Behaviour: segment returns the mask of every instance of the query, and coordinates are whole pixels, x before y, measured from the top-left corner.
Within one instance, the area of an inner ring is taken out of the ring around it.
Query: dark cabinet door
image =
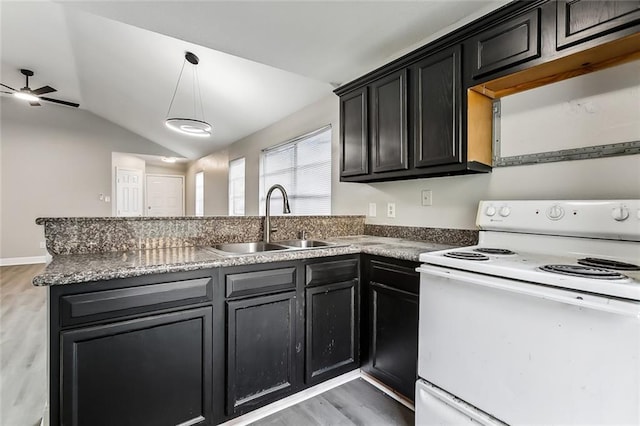
[[[111,324],[61,332],[62,357],[61,370],[61,424],[78,426],[173,425],[181,424],[198,425],[212,425],[212,333],[211,328],[212,308],[206,307],[152,316]]]
[[[635,24],[640,23],[640,0],[557,0],[557,34],[556,45],[557,49],[562,49],[618,30]]]
[[[376,173],[408,169],[407,102],[407,70],[403,69],[374,82],[370,85],[371,95],[372,171]]]
[[[281,294],[257,297],[241,300],[227,302],[227,415],[241,414],[278,399],[290,393],[294,387],[296,374],[295,365],[296,353],[302,350],[301,344],[297,347],[295,338],[296,296],[294,291]]]
[[[306,357],[305,380],[307,384],[314,384],[354,369],[358,367],[359,336],[358,331],[359,325],[357,299],[357,286],[358,280],[354,279],[346,282],[306,288]]]
[[[383,261],[375,260],[368,262],[368,328],[367,333],[368,343],[367,360],[362,367],[364,371],[370,374],[400,393],[413,400],[415,395],[415,383],[417,376],[419,289],[419,276],[415,269],[416,264],[388,259]]]
[[[473,53],[470,69],[473,78],[478,78],[536,58],[541,56],[540,8],[538,8],[497,25],[472,37],[468,43]]]
[[[413,105],[414,145],[414,167],[418,168],[462,162],[460,133],[461,95],[461,47],[458,45],[441,52],[430,56],[414,65],[410,69]]]
[[[369,162],[368,145],[368,109],[367,88],[365,87],[341,97],[340,101],[341,163],[341,177],[365,175],[369,172],[368,166]]]

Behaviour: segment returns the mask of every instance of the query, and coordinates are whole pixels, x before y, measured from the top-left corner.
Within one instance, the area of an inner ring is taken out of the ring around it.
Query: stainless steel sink
[[[297,239],[295,240],[277,241],[276,244],[294,248],[320,248],[324,247],[335,246],[336,244],[334,243],[316,240]]]
[[[234,254],[249,254],[263,252],[282,250],[290,248],[279,244],[267,243],[261,241],[259,242],[233,243],[220,244],[210,247],[214,250]]]

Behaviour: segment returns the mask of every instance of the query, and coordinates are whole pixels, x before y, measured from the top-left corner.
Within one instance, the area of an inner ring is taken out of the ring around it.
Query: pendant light
[[[191,52],[186,52],[183,63],[169,108],[165,122],[167,127],[177,132],[191,136],[204,137],[209,137],[211,134],[212,126],[204,120],[204,113],[198,75],[196,66],[199,62],[199,58]],[[171,117],[171,110],[182,78],[183,72],[187,62],[193,65],[192,73],[193,77],[193,101],[194,107],[193,114],[193,118]],[[201,119],[198,119],[197,110],[198,103],[200,108],[200,115]]]

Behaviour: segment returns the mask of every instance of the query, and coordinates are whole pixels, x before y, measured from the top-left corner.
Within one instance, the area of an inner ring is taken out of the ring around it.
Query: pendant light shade
[[[204,113],[198,75],[196,66],[199,62],[199,58],[191,52],[186,52],[182,67],[167,114],[165,125],[169,128],[175,131],[189,136],[208,137],[211,135],[212,127],[204,118]],[[172,117],[171,114],[172,107],[182,79],[184,69],[187,62],[193,65],[192,73],[193,75],[193,118],[177,117]],[[198,105],[200,108],[200,115],[198,115]]]

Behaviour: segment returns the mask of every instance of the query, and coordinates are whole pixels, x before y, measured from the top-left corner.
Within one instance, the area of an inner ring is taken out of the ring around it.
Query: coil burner
[[[473,250],[480,253],[495,255],[512,255],[516,254],[516,253],[508,249],[494,248],[477,248]]]
[[[489,257],[485,255],[480,253],[461,251],[456,251],[452,252],[447,252],[443,256],[457,259],[477,261],[484,261],[489,260]]]
[[[608,259],[594,258],[584,258],[577,261],[581,265],[599,268],[605,268],[609,269],[620,270],[633,271],[640,270],[640,266],[634,264],[626,263]]]
[[[601,268],[577,265],[556,264],[554,265],[545,265],[540,267],[539,269],[547,272],[562,274],[577,277],[606,280],[618,280],[627,278],[626,276],[618,272],[612,270]]]

